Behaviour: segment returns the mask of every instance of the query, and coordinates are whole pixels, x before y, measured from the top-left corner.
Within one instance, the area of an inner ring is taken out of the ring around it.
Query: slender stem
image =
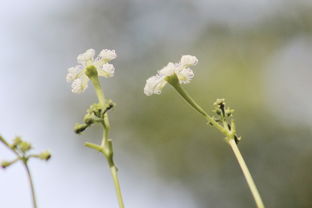
[[[0,137],[0,141],[10,149],[11,149],[9,144],[1,135]]]
[[[119,180],[117,170],[118,169],[114,166],[113,166],[110,168],[111,172],[113,178],[116,191],[117,199],[118,199],[118,203],[120,208],[124,208],[123,198],[122,196]]]
[[[11,147],[9,143],[1,136],[0,137],[0,141],[6,146],[7,146],[19,159],[20,155],[17,151],[12,148]]]
[[[35,191],[34,186],[31,174],[28,166],[27,161],[23,161],[24,166],[26,170],[29,182],[31,189],[32,199],[33,203],[33,207],[36,208],[37,208],[37,205]]]
[[[209,115],[203,110],[204,109],[200,107],[182,87],[179,83],[180,82],[170,82],[170,83],[177,91],[186,101],[187,102],[197,111],[205,117]]]
[[[227,132],[220,124],[216,122],[214,118],[208,115],[205,110],[198,105],[195,101],[182,87],[178,82],[173,82],[175,83],[169,82],[177,91],[185,100],[188,103],[197,111],[207,119],[207,121],[217,128],[220,131],[225,134],[227,134]]]
[[[117,172],[117,168],[114,163],[113,158],[113,150],[111,141],[109,138],[110,125],[109,118],[107,113],[105,113],[103,119],[103,124],[102,122],[103,130],[103,136],[101,144],[101,146],[99,146],[92,144],[88,143],[86,145],[92,148],[99,150],[103,153],[107,160],[108,164],[110,168],[114,183],[118,202],[120,208],[124,208],[124,204],[118,176]],[[102,106],[105,106],[106,102],[102,88],[97,75],[89,76],[94,86],[99,102]]]
[[[253,196],[255,201],[258,208],[264,208],[264,205],[260,195],[252,177],[246,164],[238,148],[234,139],[231,139],[228,141],[234,153],[241,168],[247,182],[251,192]]]
[[[104,93],[103,93],[100,82],[99,81],[98,76],[93,76],[91,77],[90,77],[95,89],[96,93],[97,96],[100,104],[104,105],[105,101]]]

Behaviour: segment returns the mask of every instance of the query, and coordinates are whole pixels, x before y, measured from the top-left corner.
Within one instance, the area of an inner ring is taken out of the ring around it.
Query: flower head
[[[108,78],[108,77],[112,77],[114,75],[114,71],[115,69],[113,65],[108,63],[110,61],[116,58],[117,56],[115,52],[115,50],[110,50],[106,49],[102,50],[96,58],[95,57],[95,50],[93,49],[89,49],[82,54],[78,55],[77,60],[77,62],[80,64],[75,66],[68,69],[68,73],[66,77],[67,82],[72,82],[72,92],[77,93],[82,93],[88,86],[89,77],[85,74],[86,68],[90,66],[94,66],[97,70],[99,76],[102,76]]]
[[[166,78],[171,76],[175,74],[176,75],[178,79],[180,84],[185,84],[189,83],[194,76],[194,75],[193,71],[188,67],[193,66],[194,66],[198,63],[198,59],[194,56],[188,55],[183,55],[179,63],[174,63],[170,62],[164,67],[160,70],[158,72],[155,76],[153,76],[146,80],[146,84],[144,88],[144,93],[148,96],[152,95],[153,94],[160,94],[162,89],[166,84],[167,83]]]

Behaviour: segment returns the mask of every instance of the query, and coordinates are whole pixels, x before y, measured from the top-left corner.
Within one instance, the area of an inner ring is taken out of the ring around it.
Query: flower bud
[[[13,149],[17,149],[16,148],[22,141],[21,137],[16,137],[13,141],[12,145],[11,143],[11,148]]]
[[[8,167],[13,164],[11,163],[13,162],[6,161],[2,161],[1,164],[1,166],[3,169]]]
[[[234,135],[234,139],[236,144],[237,144],[241,141],[241,137],[239,137],[236,135]]]
[[[214,103],[213,105],[218,106],[219,106],[223,105],[224,107],[225,103],[225,99],[217,99]]]
[[[87,67],[86,70],[85,74],[91,79],[91,77],[97,77],[98,75],[98,73],[96,67],[92,65],[91,65]]]
[[[89,125],[85,124],[75,124],[74,131],[75,133],[79,134],[83,132]]]
[[[92,115],[93,113],[96,117],[101,118],[102,110],[102,105],[98,104],[92,104],[87,111],[87,113]]]
[[[21,142],[20,142],[19,146],[18,144],[19,147],[22,152],[26,152],[30,150],[31,148],[32,150],[32,147],[30,143],[23,141]]]
[[[45,151],[43,152],[38,155],[40,159],[48,161],[46,160],[49,160],[51,157],[51,153],[47,151]]]
[[[88,113],[88,114],[85,115],[83,119],[83,121],[86,123],[84,124],[90,125],[94,123],[95,122],[94,117],[94,116]]]
[[[231,117],[234,112],[234,109],[226,108],[225,111],[226,116],[230,117],[230,115]]]

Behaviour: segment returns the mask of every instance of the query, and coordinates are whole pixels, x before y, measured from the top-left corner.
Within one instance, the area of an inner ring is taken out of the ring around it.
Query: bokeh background
[[[267,207],[312,207],[312,39],[312,3],[308,0],[236,0],[199,0],[195,1],[183,0],[114,0],[66,1],[56,0],[36,1],[3,0],[0,7],[0,23],[1,27],[0,44],[0,131],[1,135],[10,140],[19,135],[33,144],[37,151],[48,149],[53,153],[53,158],[47,163],[34,160],[30,162],[40,207],[111,208],[117,206],[113,183],[105,160],[101,155],[83,146],[84,141],[99,142],[100,128],[92,128],[81,136],[73,134],[73,124],[81,120],[87,107],[97,100],[91,87],[81,95],[71,93],[70,86],[65,80],[67,68],[76,64],[76,56],[91,47],[99,51],[104,48],[115,49],[119,56],[113,63],[117,71],[114,78],[101,80],[106,94],[118,104],[110,113],[116,162],[120,170],[120,178],[126,206],[130,208],[156,208],[255,207],[254,202],[231,150],[217,131],[207,126],[201,116],[194,111],[167,85],[161,95],[148,97],[143,94],[144,81],[170,61],[178,61],[183,53],[198,56],[199,62],[194,69],[196,75],[193,81],[185,87],[205,109],[210,110],[216,98],[226,98],[227,104],[236,109],[235,116],[239,133],[243,138],[239,146],[253,175]],[[0,206],[4,208],[31,208],[30,192],[23,165],[19,164],[0,172]],[[0,145],[0,160],[14,158],[10,151]]]

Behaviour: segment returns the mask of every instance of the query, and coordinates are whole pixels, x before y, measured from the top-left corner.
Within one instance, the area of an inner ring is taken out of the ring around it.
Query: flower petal
[[[156,76],[153,76],[148,79],[147,78],[146,84],[144,88],[144,93],[148,96],[152,95],[153,94],[160,94],[162,89],[166,84],[167,83],[164,78],[166,77],[164,76],[158,75],[154,75]]]
[[[160,70],[158,72],[159,75],[168,76],[170,76],[174,74],[176,70],[176,67],[177,65],[171,62],[167,64],[168,65],[164,67]]]
[[[187,55],[183,55],[181,58],[180,62],[182,66],[187,67],[191,66],[195,66],[198,62],[198,60],[195,56]]]
[[[74,80],[72,84],[72,92],[75,93],[80,93],[84,92],[87,87],[88,87],[88,83],[89,79],[86,75],[83,75],[79,78]]]
[[[78,78],[79,74],[83,69],[81,65],[78,65],[74,67],[70,67],[68,70],[68,73],[66,77],[66,81],[69,82],[71,82]]]
[[[106,62],[106,63],[116,58],[117,56],[115,50],[103,49],[99,54],[97,58],[97,60],[105,60]]]
[[[87,50],[83,53],[79,55],[78,54],[77,61],[77,62],[84,66],[86,66],[90,64],[92,64],[92,63],[94,59],[95,54],[95,50],[93,49],[89,49]]]
[[[98,68],[98,72],[99,76],[102,76],[107,78],[108,77],[112,77],[114,74],[115,69],[113,65],[111,64],[106,64],[102,65],[102,67]]]
[[[176,72],[176,73],[180,83],[182,84],[186,84],[189,83],[194,76],[194,75],[193,71],[189,68],[185,68],[181,70],[182,71]]]

